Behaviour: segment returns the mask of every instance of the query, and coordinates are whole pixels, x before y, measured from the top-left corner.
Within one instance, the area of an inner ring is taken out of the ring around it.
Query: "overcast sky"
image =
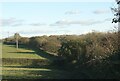
[[[114,7],[115,3],[116,2],[71,2],[73,3],[69,2],[6,2],[1,4],[2,6],[2,16],[1,14],[0,19],[2,30],[2,34],[3,38],[6,37],[13,35],[16,32],[20,33],[21,36],[26,36],[31,37],[31,36],[50,35],[54,35],[71,34],[75,34],[79,35],[85,33],[90,32],[93,30],[104,32],[112,29],[114,25],[114,24],[111,23],[113,16],[113,14],[110,9],[112,7]]]

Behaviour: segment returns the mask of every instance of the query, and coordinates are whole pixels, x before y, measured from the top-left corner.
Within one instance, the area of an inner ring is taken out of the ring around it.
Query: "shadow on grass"
[[[16,46],[14,45],[5,44],[10,47],[16,48]]]
[[[22,71],[22,72],[18,70],[19,71],[8,71],[11,72],[11,75],[3,75],[3,79],[66,79],[70,78],[69,75],[70,77],[69,73],[65,72],[67,71],[62,71],[54,69],[51,69],[47,70],[38,70],[40,71],[36,70],[30,70],[32,71],[28,70],[30,71],[26,70]],[[19,73],[21,75],[17,76]],[[15,76],[16,73],[17,75]]]
[[[18,48],[27,49],[25,50],[29,50],[31,49],[24,45],[19,44],[21,45],[18,45]],[[16,45],[14,44],[3,44],[8,46],[11,47],[16,48]]]
[[[27,46],[23,45],[19,45],[19,48],[32,50],[38,55],[42,57],[52,61],[58,57],[54,55],[46,52],[45,51],[40,49]]]
[[[3,79],[0,81],[39,81],[43,79],[41,79]],[[49,80],[49,79],[48,78],[48,80]]]
[[[69,73],[65,72],[67,71],[62,71],[53,69],[49,69],[52,71],[31,71],[30,74],[41,75],[43,76],[40,76],[40,79],[69,79],[70,77],[69,78]]]
[[[48,69],[57,68],[55,66],[47,65],[35,66],[29,65],[25,65],[27,66],[4,66],[2,67],[14,68],[44,68]]]
[[[29,71],[29,73],[24,75],[24,77],[22,76],[23,77],[19,76],[7,75],[3,75],[3,79],[26,79],[27,77],[27,79],[31,78],[34,79],[32,78],[39,79],[64,79],[69,78],[70,73],[66,72],[65,70],[60,68],[60,69],[58,68],[63,66],[59,66],[59,67],[54,64],[55,65],[51,65],[50,63],[56,60],[58,57],[48,53],[42,50],[34,48],[27,47],[23,45],[20,45],[19,48],[26,49],[30,49],[34,51],[35,52],[8,52],[11,53],[18,53],[33,54],[34,53],[38,55],[51,61],[48,65],[39,65],[39,66],[34,64],[36,63],[34,61],[31,65],[21,66],[3,66],[5,67],[12,68],[10,69],[15,68],[29,68],[27,69],[32,68],[43,68],[52,70],[50,71]],[[36,75],[34,76],[36,77],[32,77],[28,75]],[[15,48],[15,45],[11,46]],[[41,76],[36,76],[37,75],[43,75]],[[11,71],[12,73],[12,70]],[[14,70],[13,71],[14,73]]]
[[[52,61],[58,58],[57,57],[57,56],[54,55],[46,52],[42,50],[35,48],[34,48],[27,46],[23,45],[19,45],[19,46],[18,50],[19,48],[22,49],[33,50],[35,52],[7,52],[10,53],[18,53],[31,54],[36,54],[42,57]],[[16,46],[14,45],[9,45],[7,46],[16,48]],[[7,44],[6,43],[6,45],[7,45]]]
[[[42,50],[38,49],[33,49],[36,53],[38,55],[42,57],[52,61],[58,58],[57,57],[57,56],[50,54]]]
[[[35,54],[37,52],[7,52],[9,53],[13,53],[24,54]]]

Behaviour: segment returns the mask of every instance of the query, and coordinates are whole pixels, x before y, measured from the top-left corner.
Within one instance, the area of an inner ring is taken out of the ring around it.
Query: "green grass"
[[[35,51],[27,49],[21,48],[18,49],[18,51],[15,47],[15,45],[4,45],[3,43],[2,48],[2,58],[25,58],[38,59],[46,59],[36,54]]]
[[[63,77],[63,79],[68,77],[65,76],[68,76],[68,73],[64,71],[62,71],[55,69],[49,69],[45,68],[47,69],[43,68],[16,68],[4,67],[3,72],[3,78],[12,79],[62,79]]]
[[[27,49],[27,48],[23,46],[24,47],[20,46],[21,47],[17,50],[16,51],[15,45],[4,45],[6,44],[2,45],[2,54],[3,58],[2,56],[3,62],[2,71],[2,75],[3,79],[62,79],[69,78],[69,73],[63,70],[61,70],[54,66],[47,63],[46,63],[47,61],[45,60],[49,60],[54,58],[52,56],[47,54],[47,53],[41,51],[37,51],[37,52],[33,50],[29,49]]]
[[[2,58],[2,43],[0,43],[0,58]]]

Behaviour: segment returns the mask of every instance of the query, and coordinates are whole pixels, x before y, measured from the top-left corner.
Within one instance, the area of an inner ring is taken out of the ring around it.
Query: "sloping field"
[[[25,58],[38,59],[46,59],[36,54],[35,51],[28,49],[23,48],[25,47],[21,47],[17,50],[15,47],[15,45],[4,45],[3,43],[2,47],[2,51],[3,49],[2,54],[2,58]]]
[[[34,50],[31,50],[24,47],[21,47],[17,50],[16,51],[15,45],[3,45],[2,48],[2,65],[3,63],[2,70],[2,75],[3,79],[55,79],[68,78],[69,74],[69,73],[63,70],[58,69],[55,67],[50,65],[50,63],[48,59],[49,58],[45,58],[36,53]]]

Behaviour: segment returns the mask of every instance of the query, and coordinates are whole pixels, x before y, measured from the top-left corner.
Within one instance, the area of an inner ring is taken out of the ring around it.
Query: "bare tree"
[[[115,18],[113,18],[112,23],[118,23],[118,28],[119,30],[120,22],[120,0],[116,0],[118,7],[119,8],[111,8],[111,9],[114,14]]]
[[[111,8],[112,12],[113,11],[115,18],[114,17],[112,23],[115,23],[113,22],[118,23],[118,50],[120,50],[120,0],[116,0],[118,7],[119,8]],[[119,52],[120,54],[120,51]]]

